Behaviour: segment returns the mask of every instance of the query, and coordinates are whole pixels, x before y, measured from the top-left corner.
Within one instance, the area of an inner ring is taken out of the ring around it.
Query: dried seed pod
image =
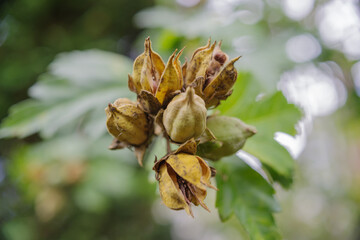
[[[142,165],[142,160],[148,143],[153,132],[153,126],[151,118],[148,117],[147,114],[138,107],[135,102],[133,102],[128,99],[124,98],[120,98],[115,101],[114,104],[110,104],[105,110],[107,117],[107,123],[106,121],[108,132],[115,138],[113,142],[109,147],[111,150],[120,149],[124,147],[132,146],[135,147],[135,153],[137,158],[140,165]]]
[[[185,85],[193,87],[195,90],[196,94],[203,98],[207,108],[219,106],[221,100],[225,100],[232,92],[231,88],[232,88],[237,78],[237,72],[234,66],[234,64],[240,57],[235,58],[229,61],[229,57],[221,49],[221,41],[217,46],[215,41],[212,45],[210,45],[210,39],[207,45],[199,48],[195,51],[189,63],[186,68],[185,79]]]
[[[134,91],[135,93],[139,94],[141,90],[145,90],[154,93],[157,85],[163,72],[165,68],[165,64],[161,58],[157,53],[152,50],[149,36],[145,41],[144,46],[144,52],[135,59],[133,66],[133,72],[131,77],[130,74],[128,82],[130,90]]]
[[[203,157],[213,160],[219,160],[220,158],[234,154],[244,146],[246,139],[252,136],[256,133],[256,128],[252,126],[246,124],[237,118],[225,116],[212,116],[207,119],[207,127],[215,137],[216,139],[211,139],[204,135],[203,134],[202,138],[208,138],[208,142],[206,139],[202,139],[203,143],[199,144],[197,154]]]
[[[161,107],[165,107],[170,101],[183,87],[183,71],[179,59],[183,51],[183,49],[176,54],[177,50],[171,55],[166,65],[158,54],[152,50],[150,38],[146,38],[144,45],[145,49],[143,53],[136,58],[134,62],[132,75],[128,75],[128,86],[131,91],[137,93],[139,102],[143,111],[155,116]]]
[[[209,79],[207,83],[203,86],[206,87],[203,89],[204,99],[207,108],[219,105],[220,100],[225,100],[232,93],[231,89],[236,81],[237,77],[237,71],[234,66],[234,63],[241,57],[238,57],[233,59],[224,66],[218,73],[218,74]]]
[[[208,45],[199,48],[194,52],[192,57],[189,63],[187,66],[185,78],[185,82],[188,87],[197,77],[205,77],[205,74],[211,60],[214,49],[216,45],[215,41],[211,46],[210,43],[210,38],[207,44]]]
[[[131,145],[140,145],[144,143],[148,138],[150,128],[148,118],[144,112],[135,105],[137,104],[127,99],[122,98],[115,100],[114,104],[110,104],[105,110],[107,115],[107,126],[109,133],[115,137],[118,141],[125,142]]]
[[[204,101],[200,97],[196,95],[194,89],[190,87],[188,87],[185,93],[182,93],[173,98],[169,104],[164,112],[163,117],[163,124],[167,133],[171,139],[175,142],[182,143],[192,138],[196,138],[200,136],[204,131],[206,126],[206,116],[207,112]]]
[[[228,60],[228,55],[224,53],[221,49],[221,44],[223,43],[220,41],[219,43],[215,48],[212,55],[212,58],[207,69],[206,68],[205,82],[203,88],[205,88],[213,79],[216,76],[223,66]]]
[[[176,210],[184,209],[189,215],[193,216],[190,204],[192,203],[197,206],[200,205],[206,210],[210,211],[204,202],[207,192],[207,187],[208,187],[218,190],[213,186],[211,185],[210,178],[212,174],[212,170],[203,159],[195,155],[196,149],[196,143],[194,139],[191,139],[181,146],[175,151],[156,162],[153,169],[156,171],[157,179],[159,182],[159,187],[160,195],[165,205],[170,208]]]

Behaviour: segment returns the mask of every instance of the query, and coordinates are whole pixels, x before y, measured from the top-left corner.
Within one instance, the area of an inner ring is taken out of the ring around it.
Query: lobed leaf
[[[250,239],[258,240],[263,239],[273,240],[281,238],[276,226],[273,213],[279,211],[279,205],[273,196],[275,192],[271,185],[258,173],[247,165],[236,156],[232,156],[223,159],[216,164],[217,174],[216,179],[219,190],[217,194],[216,205],[219,211],[219,214],[222,221],[228,220],[230,217],[235,216],[239,221],[247,232]]]
[[[300,119],[302,115],[300,110],[294,104],[289,104],[281,92],[276,92],[270,95],[259,95],[263,92],[260,86],[249,74],[240,73],[237,81],[234,87],[234,93],[225,101],[218,108],[222,113],[239,118],[248,124],[255,126],[259,132],[247,141],[243,149],[256,157],[263,163],[263,166],[271,176],[271,178],[280,183],[285,187],[288,187],[292,181],[292,176],[294,165],[292,157],[279,143],[274,140],[274,136],[276,132],[284,132],[293,135],[296,133],[295,125]]]
[[[9,116],[2,122],[0,130],[0,137],[25,137],[38,132],[45,138],[52,136],[62,129],[70,125],[72,129],[78,129],[79,125],[82,124],[82,129],[91,136],[99,136],[107,131],[104,124],[106,118],[103,110],[108,103],[113,101],[119,97],[129,97],[130,93],[127,88],[127,78],[126,73],[131,67],[131,61],[123,56],[98,50],[90,50],[88,51],[78,51],[59,54],[57,58],[51,64],[49,73],[41,75],[38,82],[29,90],[29,94],[34,99],[29,99],[13,106],[10,110]],[[100,115],[99,108],[102,112]]]

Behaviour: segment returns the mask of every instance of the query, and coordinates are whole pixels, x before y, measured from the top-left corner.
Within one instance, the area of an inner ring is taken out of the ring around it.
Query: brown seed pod
[[[107,121],[106,123],[108,131],[115,139],[109,149],[119,149],[128,146],[134,146],[136,150],[137,157],[141,166],[142,162],[142,158],[145,150],[144,146],[148,143],[153,131],[153,126],[151,118],[148,117],[146,113],[139,108],[136,104],[128,99],[124,98],[120,98],[115,101],[114,104],[109,104],[105,110],[107,117]]]
[[[156,172],[157,179],[159,182],[159,191],[164,204],[171,209],[178,210],[184,209],[189,215],[193,216],[191,208],[191,203],[197,206],[200,205],[208,211],[210,211],[204,202],[204,200],[207,194],[207,186],[216,190],[216,187],[212,186],[210,180],[213,171],[203,159],[195,155],[196,149],[196,143],[193,138],[182,145],[175,151],[167,155],[155,163],[153,168]]]

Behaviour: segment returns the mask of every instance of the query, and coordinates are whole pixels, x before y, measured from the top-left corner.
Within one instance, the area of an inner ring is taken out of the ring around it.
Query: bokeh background
[[[0,119],[2,123],[8,114],[22,108],[28,109],[23,115],[10,121],[16,126],[3,135],[18,137],[0,139],[0,239],[13,240],[58,239],[99,239],[104,240],[111,239],[244,239],[244,231],[235,219],[221,224],[214,206],[215,194],[211,193],[207,200],[213,214],[195,209],[196,219],[191,219],[183,212],[170,211],[162,205],[156,192],[156,184],[150,171],[152,158],[150,153],[145,172],[137,164],[131,152],[126,150],[114,153],[106,150],[111,138],[106,134],[103,109],[106,103],[120,96],[135,98],[123,90],[132,67],[131,60],[143,51],[144,37],[151,36],[154,49],[167,59],[174,49],[186,45],[185,55],[189,56],[197,46],[204,45],[209,37],[223,41],[223,49],[232,57],[243,56],[236,66],[240,72],[250,73],[262,85],[264,93],[281,90],[290,103],[294,103],[303,110],[304,116],[297,125],[298,133],[295,137],[279,132],[274,138],[286,147],[295,159],[297,164],[293,186],[287,190],[277,187],[276,198],[280,201],[282,209],[275,217],[285,239],[336,239],[353,240],[360,239],[360,12],[360,4],[358,0],[153,0],[83,0],[79,1],[61,0],[1,0],[0,5]],[[31,97],[39,101],[27,100],[14,108],[9,107]],[[82,130],[73,132],[74,124]]]

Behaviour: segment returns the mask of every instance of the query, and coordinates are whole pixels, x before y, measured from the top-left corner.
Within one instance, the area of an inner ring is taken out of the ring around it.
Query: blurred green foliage
[[[294,127],[302,114],[293,104],[288,104],[283,94],[275,89],[282,73],[297,64],[288,59],[284,47],[288,39],[301,33],[310,33],[319,38],[312,13],[306,20],[294,21],[285,16],[280,6],[272,1],[244,1],[231,7],[231,12],[246,11],[253,13],[262,8],[257,19],[247,22],[240,18],[231,19],[232,15],[212,11],[206,4],[211,1],[200,1],[196,6],[187,8],[172,1],[156,1],[155,7],[140,11],[144,7],[154,5],[153,1],[108,0],[104,1],[38,1],[20,0],[0,2],[0,119],[6,115],[9,106],[27,97],[27,91],[30,98],[10,108],[9,116],[1,122],[0,137],[18,137],[26,140],[1,140],[0,171],[0,239],[14,240],[43,239],[186,239],[174,231],[184,222],[172,220],[161,221],[160,211],[165,215],[170,211],[162,205],[160,210],[155,208],[158,195],[151,167],[155,156],[164,156],[164,143],[155,138],[146,157],[144,170],[138,167],[130,150],[111,152],[106,149],[112,138],[106,133],[104,107],[118,97],[136,98],[127,88],[127,73],[131,72],[132,58],[142,51],[144,38],[150,35],[155,49],[166,59],[175,48],[181,49],[186,44],[185,57],[210,37],[214,40],[223,40],[222,48],[232,56],[245,54],[246,58],[239,61],[238,68],[240,73],[232,96],[219,107],[220,113],[237,117],[257,127],[258,133],[246,143],[244,150],[260,160],[259,168],[251,168],[242,157],[233,156],[211,165],[218,169],[216,206],[221,220],[230,220],[219,227],[219,221],[207,222],[216,211],[202,218],[200,224],[193,222],[195,227],[203,225],[221,231],[220,239],[281,239],[281,233],[288,239],[346,239],[355,239],[360,234],[355,231],[360,211],[356,204],[360,200],[357,166],[354,162],[352,174],[344,174],[350,185],[342,186],[342,177],[331,176],[341,184],[337,189],[319,188],[331,200],[331,204],[324,204],[322,217],[336,226],[340,221],[348,223],[343,235],[333,234],[325,222],[309,227],[305,221],[297,221],[292,213],[311,206],[302,203],[296,192],[302,184],[313,184],[311,177],[326,171],[321,169],[308,177],[305,166],[296,176],[293,201],[284,206],[285,212],[280,220],[280,231],[276,225],[274,215],[280,208],[274,196],[276,190],[281,193],[276,183],[287,189],[291,186],[294,176],[295,164],[289,152],[274,139],[274,134],[279,131],[292,135],[297,134]],[[359,142],[359,97],[355,94],[354,85],[348,77],[344,79],[350,98],[338,116],[338,122],[353,138],[349,145],[355,153]],[[331,49],[320,41],[322,52],[312,62],[335,61],[347,75],[353,62],[337,50]],[[242,41],[244,36],[248,37],[249,52],[236,48],[236,41]],[[306,156],[311,163],[319,146],[314,144]],[[193,239],[206,238],[205,230],[193,230]],[[348,213],[339,207],[344,201],[352,211]],[[327,138],[335,138],[324,128]],[[314,9],[324,2],[316,0]],[[334,132],[337,140],[344,136]],[[333,165],[340,170],[346,162],[342,165]]]
[[[18,217],[1,225],[3,233],[9,239],[97,239],[101,237],[107,239],[169,239],[168,226],[161,226],[152,221],[151,204],[154,197],[155,183],[149,183],[147,173],[133,164],[118,160],[119,155],[114,156],[111,152],[101,150],[106,148],[109,138],[99,139],[95,142],[79,135],[68,135],[28,147],[19,148],[12,158],[12,163],[9,168],[10,175],[17,185],[23,195],[24,201],[18,202]],[[122,151],[122,158],[133,158],[130,151]],[[23,206],[24,203],[31,204],[33,209]],[[141,231],[137,230],[141,225]]]
[[[39,74],[45,72],[47,66],[57,53],[67,51],[94,48],[118,52],[129,56],[131,50],[131,45],[139,31],[132,22],[133,15],[141,9],[153,5],[153,1],[141,0],[137,1],[125,0],[118,1],[108,0],[100,2],[91,0],[72,1],[68,0],[62,1],[23,0],[15,1],[6,0],[1,2],[0,9],[0,63],[1,67],[0,78],[0,119],[6,115],[8,107],[14,103],[25,98],[27,90],[36,80]]]

